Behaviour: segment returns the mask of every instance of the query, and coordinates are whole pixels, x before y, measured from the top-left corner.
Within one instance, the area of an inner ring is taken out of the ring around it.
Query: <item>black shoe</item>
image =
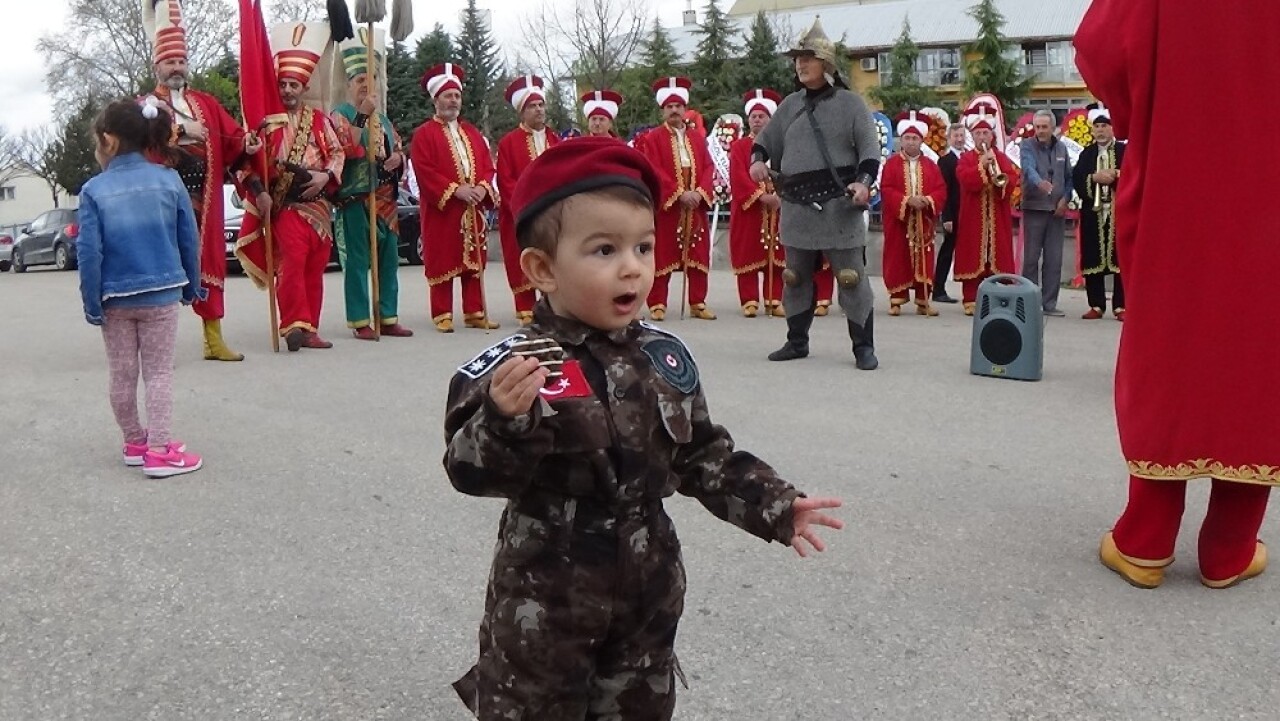
[[[853,344],[852,348],[856,361],[855,365],[860,370],[875,370],[878,366],[878,360],[874,351],[873,323],[874,313],[867,318],[865,325],[860,325],[852,321],[848,321],[849,334]]]
[[[768,355],[768,360],[773,361],[786,361],[808,357],[809,353],[807,346],[797,347],[788,342],[779,349],[773,352]]]
[[[285,334],[286,345],[289,352],[296,352],[300,350],[307,338],[306,333],[302,328],[293,328]]]
[[[814,309],[810,307],[807,311],[787,316],[786,320],[788,328],[786,344],[778,350],[768,355],[768,359],[772,361],[787,361],[806,357],[809,353],[808,346],[808,333],[814,317]]]
[[[931,297],[933,302],[948,304],[954,304],[959,302],[958,299],[951,297],[945,293],[940,294],[935,294]]]

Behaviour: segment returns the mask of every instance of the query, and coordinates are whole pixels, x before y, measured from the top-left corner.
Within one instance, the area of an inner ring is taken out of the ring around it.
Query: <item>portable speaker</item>
[[[1041,304],[1041,291],[1037,285],[1020,276],[1001,274],[986,279],[979,285],[972,334],[970,370],[972,374],[1031,381],[1041,380],[1043,372],[1043,314]]]

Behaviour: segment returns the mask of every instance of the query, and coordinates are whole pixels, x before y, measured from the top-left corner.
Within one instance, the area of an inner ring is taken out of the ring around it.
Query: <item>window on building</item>
[[[929,48],[921,50],[915,64],[917,82],[927,87],[961,84],[963,79],[962,68],[962,54],[958,48]],[[889,82],[889,74],[892,54],[885,52],[879,54],[877,58],[881,84]]]
[[[0,186],[0,201],[11,200],[15,199],[15,186]]]
[[[1041,67],[1052,66],[1064,66],[1071,55],[1069,42],[1036,42],[1022,44],[1023,59],[1024,65]]]

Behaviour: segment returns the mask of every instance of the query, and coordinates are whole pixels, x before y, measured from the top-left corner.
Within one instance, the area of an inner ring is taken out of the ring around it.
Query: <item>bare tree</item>
[[[17,152],[17,137],[8,132],[6,128],[0,125],[0,186],[8,181],[26,173]]]
[[[55,105],[69,113],[80,107],[84,101],[133,95],[140,91],[152,74],[151,43],[143,27],[141,2],[137,0],[71,0],[65,30],[40,37],[38,48],[47,61],[47,88],[57,101]],[[215,63],[231,50],[238,26],[237,14],[227,0],[186,0],[183,5],[191,72],[196,73]]]
[[[58,133],[48,125],[27,129],[15,138],[13,145],[16,161],[22,173],[38,177],[46,183],[50,192],[54,207],[59,207],[60,189],[56,181],[56,145],[58,141]]]
[[[324,0],[269,0],[269,23],[304,22],[324,20],[327,16]]]
[[[616,85],[623,70],[629,63],[645,33],[648,17],[641,4],[619,0],[577,0],[567,5],[545,0],[525,21],[529,27],[541,28],[542,32],[534,34],[527,43],[527,48],[537,61],[557,78],[573,78],[591,87],[610,87]]]

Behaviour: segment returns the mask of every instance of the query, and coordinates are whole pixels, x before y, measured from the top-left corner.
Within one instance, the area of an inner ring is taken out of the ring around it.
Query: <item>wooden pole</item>
[[[691,238],[692,211],[685,207],[682,211],[679,233],[679,240],[681,244],[681,276],[682,274],[680,317],[681,321],[685,318],[687,301],[687,287],[689,256],[689,246]]]
[[[266,284],[269,302],[269,317],[271,329],[271,345],[274,353],[280,353],[280,339],[274,249],[272,219],[273,208],[262,215],[264,248],[267,280]],[[270,191],[269,162],[267,156],[269,149],[265,136],[261,141],[262,176],[264,187],[269,195]]]
[[[380,110],[375,106],[371,121],[366,123],[366,153],[369,159],[370,173],[370,187],[368,196],[370,273],[373,334],[376,341],[380,340],[382,323],[380,307],[379,258],[378,252],[376,192],[378,181],[378,161],[376,155],[376,149],[382,135]],[[376,70],[373,47],[374,42],[373,23],[368,21],[366,39],[366,77],[367,93],[372,94],[375,88]]]

